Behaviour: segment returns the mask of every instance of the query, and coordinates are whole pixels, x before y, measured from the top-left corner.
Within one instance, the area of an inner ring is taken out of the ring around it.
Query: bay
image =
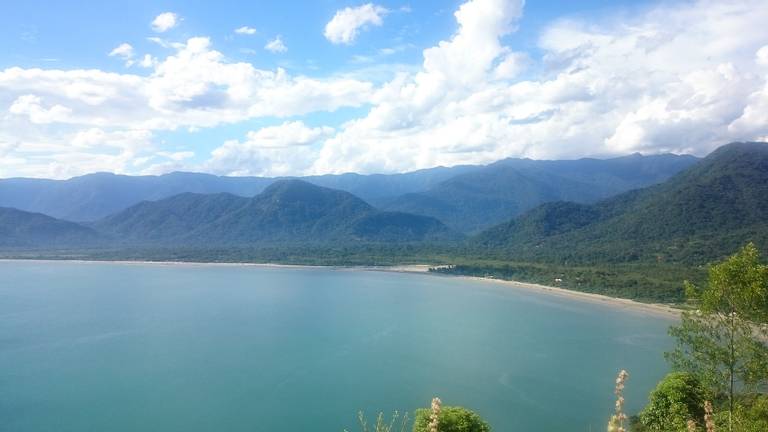
[[[628,412],[635,412],[644,406],[648,393],[667,370],[662,353],[672,346],[666,332],[670,319],[601,304],[459,278],[374,271],[211,265],[181,265],[0,261],[0,430],[17,432],[150,431],[357,431],[356,412],[363,409],[371,420],[377,412],[408,411],[427,406],[434,395],[448,405],[462,405],[477,411],[498,431],[602,431],[613,408],[613,382],[620,368],[631,372],[626,391]]]

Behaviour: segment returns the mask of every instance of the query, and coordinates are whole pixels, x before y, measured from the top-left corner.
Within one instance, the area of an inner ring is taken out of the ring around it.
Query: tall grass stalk
[[[358,420],[361,432],[407,432],[407,429],[409,418],[407,411],[401,418],[398,411],[394,412],[390,421],[386,422],[384,418],[384,415],[381,411],[377,416],[375,424],[369,427],[365,414],[360,410],[358,413]],[[344,432],[348,432],[345,428]]]
[[[625,425],[627,418],[626,414],[623,411],[625,401],[623,396],[623,392],[627,378],[628,379],[629,375],[624,369],[617,375],[614,393],[617,397],[615,405],[615,412],[608,423],[607,432],[626,432]]]
[[[715,432],[715,425],[713,411],[713,407],[710,401],[705,401],[704,405],[705,413],[704,417],[706,428],[706,432]]]
[[[439,416],[441,408],[441,400],[436,397],[432,399],[431,406],[431,410],[432,412],[430,417],[429,430],[431,432],[439,432]]]

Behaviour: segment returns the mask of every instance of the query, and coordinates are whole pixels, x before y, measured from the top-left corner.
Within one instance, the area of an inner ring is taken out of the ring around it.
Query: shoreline
[[[302,269],[321,269],[343,271],[376,271],[380,272],[422,274],[445,277],[455,278],[501,286],[508,288],[549,295],[567,299],[605,305],[620,310],[629,310],[646,314],[679,320],[682,311],[667,304],[653,303],[644,303],[632,300],[544,285],[519,281],[469,276],[439,274],[429,272],[429,268],[434,266],[422,264],[387,266],[335,266],[263,263],[164,261],[101,260],[51,259],[34,259],[0,258],[0,262],[30,262],[53,263],[61,262],[68,263],[93,264],[146,265],[169,266],[209,266]]]
[[[519,281],[487,278],[470,276],[456,276],[446,275],[450,277],[454,277],[486,283],[500,285],[510,288],[548,295],[573,300],[596,304],[602,304],[618,310],[627,310],[640,313],[674,319],[679,319],[682,310],[667,304],[657,303],[644,303],[633,300],[574,290],[563,288]]]

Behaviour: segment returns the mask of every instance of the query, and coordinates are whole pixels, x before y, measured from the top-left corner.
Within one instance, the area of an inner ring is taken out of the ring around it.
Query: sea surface
[[[435,395],[447,405],[462,405],[476,410],[499,432],[548,431],[603,431],[614,404],[614,378],[622,367],[630,372],[625,396],[630,413],[642,408],[653,385],[668,371],[662,353],[672,345],[665,331],[672,321],[656,316],[484,282],[442,276],[369,271],[238,266],[31,262],[0,262],[0,432],[108,432],[139,431],[282,432],[357,431],[356,413],[363,409],[372,421],[377,412],[408,411],[427,406]]]

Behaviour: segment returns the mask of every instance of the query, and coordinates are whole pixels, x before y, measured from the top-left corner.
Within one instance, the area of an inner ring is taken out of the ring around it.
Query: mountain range
[[[64,197],[85,197],[90,190],[97,198],[110,191],[109,182],[115,182],[114,199],[107,207],[95,206],[96,198],[80,199],[79,211],[102,209],[137,199],[141,194],[162,194],[183,186],[195,189],[233,188],[244,195],[264,187],[250,197],[228,192],[184,192],[153,200],[142,200],[96,220],[77,223],[15,208],[0,207],[0,248],[143,248],[274,247],[312,245],[318,247],[376,244],[383,245],[441,245],[444,256],[485,257],[509,261],[591,265],[595,263],[666,262],[699,265],[726,254],[750,240],[768,247],[768,146],[764,143],[734,143],[722,147],[703,159],[673,155],[646,156],[634,155],[606,160],[544,161],[509,159],[486,166],[442,168],[392,176],[327,176],[303,179],[245,179],[178,173],[156,177],[133,177],[96,174],[61,182],[43,180],[36,193],[24,188],[39,181],[3,180],[4,197],[19,197],[28,191],[28,205],[50,206],[57,189]],[[324,181],[376,195],[377,207],[350,192],[315,184]],[[388,199],[390,193],[410,191]],[[27,186],[13,189],[14,182]],[[494,226],[475,233],[486,224]]]
[[[347,174],[303,177],[304,181],[320,186],[350,192],[379,209],[410,213],[439,219],[455,231],[473,233],[509,219],[541,203],[557,200],[566,200],[589,203],[629,190],[659,183],[696,162],[696,157],[668,155],[650,156],[635,155],[604,160],[586,159],[567,161],[541,161],[526,159],[507,159],[485,166],[440,167],[400,174],[376,175]],[[74,222],[93,222],[126,209],[143,201],[156,201],[184,193],[210,194],[225,193],[250,198],[260,193],[273,183],[285,179],[253,177],[222,177],[206,174],[178,172],[159,176],[129,176],[99,173],[63,180],[28,179],[18,178],[0,180],[0,206],[38,213]]]
[[[479,169],[457,175],[440,183],[425,191],[405,194],[388,203],[385,208],[430,216],[439,219],[455,230],[467,233],[475,233],[518,215],[542,203],[562,200],[583,203],[592,203],[619,193],[659,183],[696,163],[698,159],[691,156],[661,155],[649,156],[635,155],[604,160],[596,159],[585,159],[556,161],[521,159],[506,159]]]

